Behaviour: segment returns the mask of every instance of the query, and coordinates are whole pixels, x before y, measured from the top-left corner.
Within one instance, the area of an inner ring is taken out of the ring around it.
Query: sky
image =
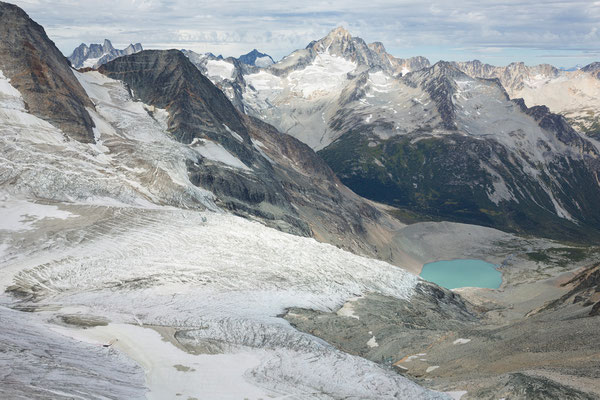
[[[600,0],[557,0],[535,1],[500,0],[438,0],[426,1],[404,0],[348,0],[342,1],[314,0],[223,0],[219,1],[185,0],[8,0],[23,8],[36,22],[40,23],[62,52],[68,56],[79,43],[100,43],[108,37],[118,49],[139,41],[147,49],[181,48],[236,57],[255,48],[270,55],[277,60],[323,36],[339,25],[368,42],[381,41],[390,53],[399,58],[421,55],[435,62],[441,59],[457,61],[477,59],[495,65],[505,65],[514,61],[523,61],[529,65],[548,63],[560,67],[568,67],[600,60]]]

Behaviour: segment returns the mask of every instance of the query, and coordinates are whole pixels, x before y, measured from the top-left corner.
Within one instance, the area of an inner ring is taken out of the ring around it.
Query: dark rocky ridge
[[[100,67],[98,71],[112,78],[125,82],[136,97],[146,103],[166,110],[169,114],[168,129],[175,139],[183,143],[190,144],[196,139],[208,139],[218,143],[254,170],[252,174],[223,168],[199,157],[196,163],[188,163],[191,182],[214,192],[225,207],[243,214],[248,213],[267,219],[275,220],[283,217],[295,227],[294,232],[304,235],[310,235],[309,227],[297,218],[297,214],[286,199],[283,188],[273,177],[274,173],[272,165],[253,148],[245,121],[221,91],[212,84],[180,51],[174,50],[163,51],[147,50],[136,54],[119,58]],[[260,206],[262,202],[286,209],[281,215],[276,216],[261,210]],[[225,125],[235,132],[243,139],[242,144],[228,131]]]
[[[11,4],[0,2],[0,69],[22,95],[28,110],[33,114],[58,127],[70,137],[85,143],[94,141],[93,129],[94,124],[85,107],[94,108],[94,106],[73,74],[68,61],[47,36],[43,28],[28,17],[24,11]]]
[[[452,78],[461,77],[462,74],[451,66],[448,62],[440,61],[430,68],[426,68],[407,75],[405,81],[415,87],[420,86],[428,93],[434,101],[441,116],[443,122],[442,127],[449,130],[457,130],[455,110],[452,97],[455,92],[455,84]]]
[[[240,115],[221,91],[217,88],[178,50],[148,50],[112,61],[100,67],[100,72],[114,79],[121,80],[128,84],[135,96],[146,103],[167,110],[171,116],[168,129],[178,141],[190,144],[194,138],[207,137],[214,140],[227,142],[226,147],[234,147],[237,141],[229,134],[223,123],[243,137],[247,145],[249,141],[247,130]],[[240,145],[238,149],[232,149],[236,155],[241,155],[244,162],[252,162],[252,157],[248,152],[244,152],[245,146]]]

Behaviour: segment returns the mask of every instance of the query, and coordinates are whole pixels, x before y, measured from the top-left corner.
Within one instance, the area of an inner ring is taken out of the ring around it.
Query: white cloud
[[[529,49],[533,58],[536,51],[591,51],[597,49],[600,3],[587,0],[552,0],[543,3],[511,0],[435,0],[428,2],[412,0],[394,0],[298,1],[294,0],[264,1],[225,0],[217,2],[202,0],[105,0],[101,1],[45,0],[16,0],[16,4],[22,6],[37,22],[41,23],[63,52],[68,53],[81,42],[101,42],[106,36],[116,45],[124,46],[131,42],[141,42],[148,48],[185,48],[237,56],[256,47],[279,58],[298,48],[305,47],[311,40],[320,38],[337,25],[343,24],[355,35],[370,41],[381,41],[396,56],[411,56],[422,52],[434,59],[436,50],[441,58],[454,55],[455,48],[473,49],[472,54],[464,54],[464,58],[484,53],[500,54],[504,57],[527,57]],[[501,53],[490,49],[505,49]]]

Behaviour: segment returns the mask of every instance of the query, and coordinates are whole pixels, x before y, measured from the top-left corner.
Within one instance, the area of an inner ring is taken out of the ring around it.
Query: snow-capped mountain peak
[[[327,37],[333,37],[346,38],[350,39],[352,36],[348,30],[343,26],[339,26],[334,29],[330,31]]]
[[[319,40],[311,42],[307,47],[308,50],[318,54],[323,53],[327,53],[334,56],[339,56],[358,63],[362,65],[369,65],[370,51],[365,42],[360,38],[354,37],[344,28],[340,26],[329,32],[327,36]]]
[[[327,42],[331,43],[336,42],[350,41],[353,37],[349,31],[342,26],[339,26],[329,32],[327,36],[318,42]]]
[[[282,76],[294,71],[303,69],[309,65],[321,54],[342,58],[357,65],[356,73],[372,68],[379,68],[392,75],[402,74],[430,66],[429,61],[423,57],[415,57],[407,59],[396,58],[387,52],[382,44],[377,42],[369,45],[359,37],[352,36],[350,32],[341,26],[330,31],[324,38],[310,42],[305,49],[297,50],[274,65],[270,69],[275,75]]]

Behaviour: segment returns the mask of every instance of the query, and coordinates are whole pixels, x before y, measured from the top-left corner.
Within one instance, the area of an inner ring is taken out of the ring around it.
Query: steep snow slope
[[[234,65],[223,60],[208,60],[206,63],[207,72],[208,76],[217,80],[232,80],[234,72]]]
[[[332,140],[328,134],[326,122],[331,116],[332,110],[329,104],[333,104],[347,83],[347,74],[357,68],[356,64],[341,57],[323,53],[316,56],[313,62],[303,69],[294,71],[283,77],[277,76],[266,70],[262,70],[244,77],[248,86],[244,94],[244,100],[247,111],[256,115],[267,121],[275,124],[282,131],[291,134],[313,148],[318,149],[327,145]],[[297,113],[302,115],[298,119]]]

